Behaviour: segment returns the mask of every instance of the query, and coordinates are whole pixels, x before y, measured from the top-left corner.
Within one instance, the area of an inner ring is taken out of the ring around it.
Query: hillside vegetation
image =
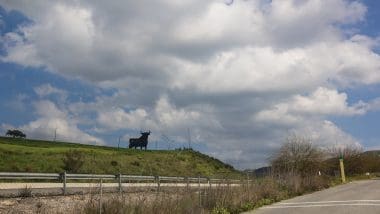
[[[68,154],[79,154],[82,164],[76,172],[81,173],[112,174],[154,175],[177,176],[198,176],[198,175],[210,177],[238,177],[242,174],[229,165],[209,156],[203,154],[189,149],[168,151],[164,150],[150,150],[144,151],[131,149],[89,145],[73,143],[57,142],[14,138],[0,137],[0,171],[5,172],[63,172],[65,168],[64,160],[68,158]]]

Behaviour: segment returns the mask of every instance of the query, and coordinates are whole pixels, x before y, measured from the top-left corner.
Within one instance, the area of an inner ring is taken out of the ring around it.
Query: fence
[[[48,180],[62,182],[62,192],[65,196],[66,193],[68,181],[73,180],[99,180],[101,185],[104,180],[116,181],[118,184],[118,191],[122,193],[123,189],[122,186],[123,182],[134,183],[140,183],[142,182],[150,184],[155,184],[159,192],[162,183],[168,183],[173,182],[177,184],[179,183],[184,184],[188,189],[191,183],[196,184],[200,187],[202,185],[200,184],[207,185],[212,188],[212,184],[224,184],[228,185],[233,184],[240,184],[244,181],[240,180],[232,179],[219,179],[204,177],[182,177],[160,176],[148,176],[128,175],[118,174],[114,175],[108,174],[72,174],[64,172],[62,173],[24,173],[4,172],[0,172],[0,180]],[[249,179],[245,181],[249,183]]]

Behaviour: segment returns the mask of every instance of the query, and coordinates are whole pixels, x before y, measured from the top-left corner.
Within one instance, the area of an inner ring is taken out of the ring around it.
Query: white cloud
[[[98,103],[85,104],[88,108],[86,109],[94,109],[94,111],[97,115],[97,123],[99,127],[99,131],[103,132],[106,130],[154,130],[153,135],[156,135],[156,139],[159,135],[164,134],[172,136],[178,140],[187,140],[187,136],[183,136],[186,132],[188,128],[191,128],[194,135],[193,138],[199,140],[197,141],[203,140],[199,133],[204,129],[209,130],[223,129],[222,128],[218,121],[211,115],[207,115],[203,112],[206,108],[209,112],[213,110],[206,106],[202,106],[183,108],[178,108],[169,102],[167,96],[162,96],[155,104],[154,108],[146,109],[139,108],[127,111],[127,110],[120,108],[94,108]],[[114,104],[110,103],[108,104],[111,106]]]
[[[366,9],[364,5],[355,1],[351,2],[340,0],[323,1],[313,0],[303,2],[290,1],[235,1],[230,7],[222,1],[188,1],[181,3],[174,3],[170,1],[160,1],[147,4],[143,1],[138,3],[129,3],[75,2],[52,1],[45,5],[38,1],[31,5],[23,1],[14,1],[5,3],[5,7],[18,9],[30,16],[35,24],[19,29],[26,34],[23,41],[7,48],[9,54],[2,60],[11,61],[30,66],[43,64],[52,70],[68,76],[74,76],[116,87],[133,85],[132,81],[141,81],[148,79],[150,83],[159,76],[162,83],[172,80],[177,84],[186,84],[181,74],[177,77],[178,71],[189,70],[197,79],[206,78],[208,85],[217,85],[227,75],[234,77],[230,81],[232,85],[246,88],[251,83],[250,91],[261,80],[266,84],[274,79],[281,79],[286,75],[299,75],[311,73],[309,80],[323,72],[321,82],[331,77],[325,74],[326,69],[334,79],[337,72],[347,75],[346,70],[351,74],[346,81],[380,81],[377,74],[373,79],[374,71],[379,68],[378,57],[369,48],[362,45],[355,46],[344,41],[341,30],[335,25],[340,24],[355,23],[363,20]],[[325,68],[319,61],[329,62],[330,67]],[[270,74],[265,74],[272,70],[274,60],[277,66]],[[219,66],[219,71],[208,71]],[[177,64],[179,58],[186,63]],[[227,85],[220,90],[232,88]],[[286,69],[296,70],[294,74]],[[359,72],[362,78],[356,79]],[[243,84],[239,79],[246,80]],[[341,63],[347,65],[342,68]]]
[[[143,123],[148,119],[147,116],[147,112],[143,109],[137,109],[133,111],[128,112],[128,113],[124,111],[125,110],[119,108],[115,108],[104,112],[99,112],[97,120],[99,124],[107,128],[108,129],[116,129],[114,130],[123,129],[128,129],[140,127],[143,127]]]
[[[28,66],[35,67],[43,66],[43,62],[41,60],[38,56],[36,52],[37,51],[34,44],[29,43],[25,41],[23,37],[17,33],[11,32],[9,32],[4,35],[0,40],[4,45],[7,51],[7,56],[2,56],[1,55],[0,60],[4,62],[12,62],[20,64],[24,66]]]
[[[50,101],[46,100],[42,100],[34,103],[35,108],[38,118],[25,125],[18,127],[26,133],[28,137],[32,138],[43,139],[48,139],[53,140],[56,132],[57,141],[67,141],[83,143],[100,144],[104,144],[103,140],[88,134],[79,129],[75,120],[76,119],[71,119],[69,115],[65,112],[57,108],[55,104]]]
[[[258,112],[255,116],[255,119],[262,121],[279,121],[290,124],[291,123],[298,123],[297,118],[304,117],[326,116],[331,115],[360,115],[365,114],[368,109],[368,104],[361,101],[351,106],[348,105],[347,100],[347,95],[344,93],[339,93],[335,90],[320,87],[308,96],[295,95],[289,100],[275,105],[269,109]]]
[[[182,71],[173,81],[173,88],[194,88],[204,92],[220,92],[224,93],[233,92],[252,91],[265,92],[278,91],[294,93],[295,90],[300,92],[305,91],[309,91],[321,86],[329,86],[334,84],[334,86],[343,87],[361,84],[373,84],[379,82],[380,78],[380,56],[369,49],[365,46],[353,41],[346,41],[341,43],[328,43],[324,42],[312,45],[305,48],[297,48],[280,51],[276,51],[271,47],[247,47],[230,50],[225,52],[221,52],[206,63],[197,63],[181,60],[177,61],[178,70]]]
[[[56,95],[60,96],[62,100],[64,100],[66,99],[68,95],[67,91],[51,86],[51,84],[47,83],[49,84],[45,84],[35,87],[34,90],[37,95],[41,97],[45,97],[51,95]]]

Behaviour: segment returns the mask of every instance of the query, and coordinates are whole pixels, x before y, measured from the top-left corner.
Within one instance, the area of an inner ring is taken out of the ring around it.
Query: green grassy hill
[[[72,143],[46,141],[0,137],[0,172],[64,172],[64,159],[67,158],[67,153],[74,150],[79,152],[84,162],[77,172],[79,173],[114,174],[120,173],[124,174],[143,175],[188,176],[229,177],[238,177],[242,174],[230,166],[216,159],[192,150],[176,150],[172,151],[156,150],[151,150],[143,151],[130,149],[88,145]]]

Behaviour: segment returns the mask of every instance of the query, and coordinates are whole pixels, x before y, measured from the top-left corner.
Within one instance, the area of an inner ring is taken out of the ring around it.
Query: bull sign
[[[138,138],[130,138],[129,141],[129,148],[135,148],[140,147],[141,150],[144,146],[146,151],[147,147],[148,141],[148,136],[149,136],[151,132],[150,131],[148,132],[140,132],[141,134],[142,135]]]

